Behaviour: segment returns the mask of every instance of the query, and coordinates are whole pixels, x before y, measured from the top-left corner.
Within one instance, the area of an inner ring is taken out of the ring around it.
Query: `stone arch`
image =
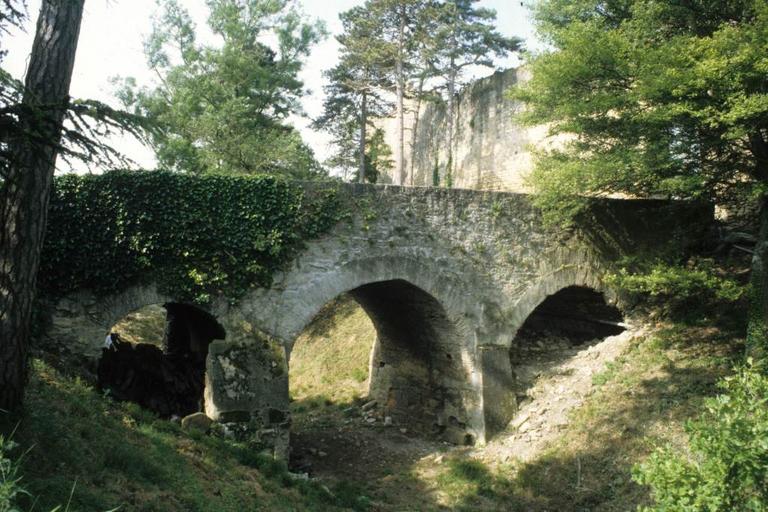
[[[239,308],[242,314],[261,329],[280,340],[289,352],[293,341],[315,316],[323,306],[338,296],[368,284],[389,281],[404,281],[432,296],[443,308],[450,319],[465,336],[470,336],[473,327],[468,320],[479,306],[470,298],[476,295],[476,290],[469,287],[466,273],[460,275],[446,272],[431,259],[418,256],[394,254],[385,257],[363,258],[317,270],[319,266],[313,262],[304,262],[293,270],[276,278],[272,288],[265,290],[257,290],[243,300]]]
[[[155,328],[155,333],[143,334],[137,338],[124,338],[116,332],[109,333],[108,344],[102,349],[97,368],[97,385],[102,391],[107,392],[116,400],[133,402],[165,418],[176,416],[181,417],[204,410],[203,400],[206,381],[205,374],[209,346],[215,340],[224,340],[227,333],[214,316],[199,307],[180,302],[167,302],[162,305],[162,326],[158,329],[156,315],[149,325]]]
[[[607,303],[618,303],[618,295],[611,289],[605,286],[600,275],[593,266],[575,266],[564,268],[544,275],[541,279],[531,284],[516,302],[511,315],[514,328],[513,334],[520,328],[533,311],[543,303],[548,297],[553,295],[565,288],[576,286],[590,288],[604,295]],[[512,338],[508,338],[508,343],[511,343]]]
[[[67,296],[56,301],[50,312],[50,324],[42,341],[48,344],[55,344],[60,353],[67,354],[73,357],[85,359],[89,367],[100,357],[106,335],[115,324],[130,313],[150,305],[172,302],[172,298],[159,292],[154,285],[132,286],[110,296],[99,296],[87,291],[81,291]]]
[[[509,353],[518,330],[522,327],[531,314],[550,297],[565,289],[573,287],[587,288],[602,294],[607,304],[618,304],[618,295],[612,290],[604,286],[599,267],[593,263],[567,265],[545,274],[541,278],[529,285],[514,305],[509,315],[511,328],[507,336],[501,339],[502,345],[481,347],[480,356],[483,379],[483,407],[485,432],[487,438],[504,429],[517,410],[517,398],[514,391],[517,386],[515,373],[510,360]]]
[[[211,386],[212,394],[205,398],[220,420],[256,418],[261,424],[272,428],[271,415],[285,425],[284,417],[288,410],[287,367],[293,342],[324,305],[344,293],[350,293],[368,313],[377,329],[378,337],[374,358],[386,363],[375,368],[373,395],[392,415],[413,416],[421,412],[421,423],[454,442],[484,441],[480,392],[480,378],[477,370],[475,333],[471,312],[477,306],[463,276],[452,275],[442,271],[434,261],[416,256],[398,254],[375,258],[359,258],[318,271],[315,264],[305,260],[284,275],[278,276],[270,289],[255,290],[234,307],[227,308],[225,328],[230,332],[230,325],[249,325],[271,341],[234,341],[214,344],[209,376],[225,384]],[[262,362],[277,353],[276,347],[281,345],[285,352],[267,366]],[[423,325],[418,331],[408,330],[409,323]],[[409,361],[412,372],[401,371]],[[285,367],[285,374],[275,374],[279,367]],[[399,307],[392,309],[391,302],[400,302]],[[406,354],[419,356],[410,359]]]
[[[376,401],[378,415],[392,419],[397,424],[407,424],[410,430],[438,436],[457,444],[473,444],[478,438],[478,425],[473,425],[467,410],[474,401],[475,390],[469,385],[472,360],[466,352],[464,341],[466,337],[451,319],[437,298],[402,278],[364,284],[347,292],[361,307],[372,321],[376,334],[370,358],[369,377],[369,398]]]

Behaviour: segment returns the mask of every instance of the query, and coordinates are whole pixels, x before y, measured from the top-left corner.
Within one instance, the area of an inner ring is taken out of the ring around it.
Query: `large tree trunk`
[[[410,147],[410,155],[411,155],[409,168],[410,178],[410,186],[414,186],[415,162],[417,138],[418,134],[419,121],[421,104],[425,79],[422,77],[419,82],[418,88],[416,94],[417,101],[414,113],[414,120],[412,124],[412,129]]]
[[[398,40],[398,53],[396,65],[396,94],[397,110],[396,114],[397,118],[397,142],[395,152],[395,175],[394,184],[403,186],[404,155],[404,70],[405,18],[405,5],[401,4],[400,8]]]
[[[63,119],[69,99],[69,90],[83,10],[84,0],[43,0],[40,12],[26,80],[23,101],[26,113],[20,120],[24,136],[11,142],[13,153],[11,165],[0,193],[0,408],[8,410],[17,408],[21,404],[26,378],[27,350],[30,333],[30,320],[41,248],[46,224],[50,192]]]
[[[364,90],[362,94],[361,103],[361,110],[360,125],[358,147],[359,145],[359,170],[358,181],[364,184],[366,180],[365,175],[365,160],[366,138],[367,112],[367,94]]]

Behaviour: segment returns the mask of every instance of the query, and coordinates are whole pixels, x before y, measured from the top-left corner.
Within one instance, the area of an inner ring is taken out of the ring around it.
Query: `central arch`
[[[425,434],[435,435],[458,444],[472,444],[478,438],[466,403],[473,392],[470,383],[471,361],[460,329],[435,297],[405,279],[391,279],[364,284],[345,292],[357,302],[370,318],[376,333],[370,358],[368,399],[374,401],[382,416],[391,418],[395,423],[405,424]]]

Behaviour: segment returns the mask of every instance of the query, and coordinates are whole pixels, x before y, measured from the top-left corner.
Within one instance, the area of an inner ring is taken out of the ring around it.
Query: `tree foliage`
[[[339,64],[323,73],[329,82],[324,88],[325,96],[322,114],[312,122],[314,127],[332,134],[335,150],[326,164],[344,171],[344,176],[355,168],[357,177],[361,179],[361,170],[365,165],[369,136],[367,129],[373,127],[372,118],[387,116],[391,108],[391,102],[386,100],[380,92],[388,80],[380,67],[381,46],[375,37],[378,23],[364,7],[356,7],[340,14],[344,32],[336,37],[341,46]]]
[[[96,100],[71,98],[64,105],[23,103],[25,89],[23,82],[0,67],[0,178],[4,178],[12,164],[13,140],[26,139],[43,146],[53,146],[61,158],[71,166],[81,163],[93,168],[127,164],[131,161],[108,143],[110,135],[128,133],[142,141],[151,128],[142,117],[112,107]],[[10,29],[21,30],[27,18],[26,2],[21,0],[1,0],[0,5],[0,37],[6,36]],[[54,141],[39,129],[32,129],[21,120],[32,117],[43,118],[55,111],[63,111],[64,121],[61,127],[62,132],[60,141]],[[8,51],[0,49],[0,66]]]
[[[189,14],[177,0],[161,0],[161,13],[156,17],[153,31],[144,46],[149,65],[158,76],[158,86],[139,88],[134,79],[123,79],[119,94],[123,102],[155,123],[159,129],[151,141],[161,167],[190,172],[257,173],[274,173],[302,178],[317,176],[321,171],[310,148],[302,141],[297,131],[284,122],[289,115],[300,113],[299,99],[306,90],[298,75],[312,46],[325,35],[322,24],[305,20],[292,0],[208,0],[209,16],[206,23],[220,44],[209,45],[198,42],[197,29]]]
[[[364,147],[368,138],[363,136],[369,117],[396,116],[396,128],[392,170],[395,184],[400,182],[406,172],[404,159],[405,133],[411,130],[410,145],[415,147],[419,116],[423,101],[447,101],[449,125],[446,135],[449,157],[453,144],[453,121],[457,89],[462,85],[466,70],[472,66],[493,66],[495,58],[521,48],[519,39],[503,37],[494,27],[495,11],[476,7],[476,0],[367,0],[365,4],[343,13],[344,33],[338,37],[343,49],[340,65],[326,73],[331,83],[326,89],[327,97],[324,114],[317,125],[331,132],[340,151],[348,151],[352,146],[346,138],[355,132],[351,125],[356,124],[358,128],[358,169],[364,164],[360,158],[365,152]],[[415,123],[409,127],[405,125],[405,113],[411,107]]]
[[[546,0],[534,9],[539,32],[552,49],[534,58],[530,64],[533,79],[512,93],[528,105],[521,119],[532,124],[549,123],[552,133],[563,135],[566,140],[559,149],[539,152],[532,180],[539,202],[556,221],[568,221],[584,204],[582,197],[623,193],[641,197],[657,195],[682,198],[722,198],[768,180],[768,2],[761,0],[662,2],[651,0],[574,1]]]
[[[644,463],[634,468],[633,477],[639,483],[650,486],[656,504],[642,509],[647,512],[758,512],[768,509],[768,376],[748,365],[731,377],[721,382],[722,395],[708,399],[702,417],[686,425],[691,443],[692,454],[683,454],[668,448],[659,449]]]

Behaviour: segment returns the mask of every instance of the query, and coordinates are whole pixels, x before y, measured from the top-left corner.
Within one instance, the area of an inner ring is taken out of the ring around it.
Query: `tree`
[[[312,46],[324,36],[324,28],[319,22],[307,23],[291,0],[208,0],[209,13],[208,26],[221,43],[218,47],[197,43],[196,28],[187,11],[175,0],[161,0],[163,9],[145,46],[149,66],[158,74],[159,86],[152,88],[138,88],[134,79],[125,79],[119,93],[123,102],[155,123],[160,131],[150,140],[161,165],[170,169],[192,172],[257,173],[276,173],[302,178],[317,176],[321,171],[310,148],[302,142],[297,132],[284,123],[289,114],[300,114],[299,100],[305,88],[298,75]]]
[[[417,34],[424,28],[420,24],[424,19],[423,13],[431,3],[431,0],[368,0],[364,7],[369,20],[373,20],[373,30],[370,31],[375,50],[370,55],[380,73],[387,77],[387,81],[380,84],[394,95],[394,101],[396,125],[396,141],[394,149],[394,161],[393,180],[395,184],[402,185],[405,171],[405,102],[409,93],[408,88],[416,70],[416,42],[420,39]]]
[[[347,171],[356,166],[358,180],[363,183],[367,175],[366,168],[367,143],[370,137],[367,132],[372,117],[382,117],[388,114],[392,104],[384,100],[379,91],[386,86],[387,78],[381,71],[382,57],[385,53],[378,35],[378,22],[364,7],[356,7],[340,14],[344,32],[337,37],[341,47],[339,64],[324,73],[329,82],[324,88],[326,96],[322,115],[313,122],[313,127],[332,133],[337,150],[328,163]]]
[[[35,292],[35,285],[47,215],[48,203],[62,127],[69,101],[69,90],[83,9],[84,0],[44,0],[41,7],[18,120],[20,128],[12,139],[4,139],[10,148],[8,165],[3,171],[0,193],[0,341],[0,409],[15,409],[21,404],[26,376],[27,349],[30,333],[30,320]],[[33,132],[35,137],[19,135]],[[39,139],[49,141],[41,145]],[[6,1],[4,6],[13,5]]]
[[[531,124],[550,123],[552,133],[567,135],[568,141],[559,149],[539,152],[532,178],[538,202],[553,220],[566,222],[583,209],[587,197],[621,193],[639,197],[702,198],[723,201],[741,192],[765,197],[768,175],[768,1],[762,0],[663,2],[648,0],[574,1],[546,0],[534,11],[540,33],[553,49],[531,61],[532,80],[512,94],[528,106],[522,120]],[[750,345],[765,355],[768,282],[762,269],[768,256],[768,211],[764,206],[761,232],[753,263],[753,313],[750,325]]]
[[[437,74],[443,78],[447,95],[447,122],[446,141],[448,153],[448,163],[446,171],[446,181],[451,182],[453,173],[454,159],[456,99],[458,90],[462,86],[464,71],[471,66],[494,67],[493,58],[504,56],[521,48],[521,40],[517,38],[508,38],[499,33],[494,26],[496,15],[494,10],[473,6],[479,0],[449,0],[439,4],[436,14],[437,26],[433,33],[431,54]]]

